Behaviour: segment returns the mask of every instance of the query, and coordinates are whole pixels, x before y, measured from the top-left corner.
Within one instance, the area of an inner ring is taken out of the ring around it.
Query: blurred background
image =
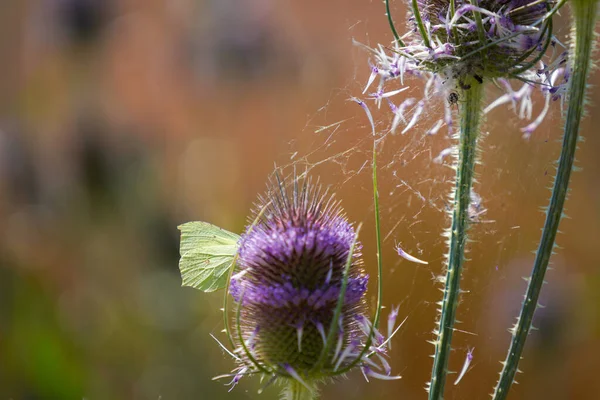
[[[371,282],[369,299],[374,302],[375,266],[369,161],[370,128],[362,110],[347,98],[360,95],[369,74],[368,54],[352,45],[352,38],[370,45],[391,42],[382,2],[362,0],[298,1],[252,0],[3,0],[0,5],[0,378],[0,399],[277,399],[279,389],[272,387],[258,396],[259,380],[245,377],[233,391],[210,379],[235,367],[208,334],[222,338],[222,293],[205,294],[180,285],[177,224],[193,220],[207,221],[240,233],[251,207],[275,166],[305,168],[338,193],[350,220],[365,223],[361,238]],[[485,210],[473,227],[458,319],[450,368],[459,372],[468,348],[475,347],[472,368],[457,386],[447,383],[446,399],[485,399],[492,390],[510,339],[508,331],[518,313],[544,216],[538,210],[547,203],[562,126],[559,104],[555,104],[550,116],[528,141],[521,138],[519,121],[511,110],[497,109],[488,116],[476,189]],[[436,303],[441,297],[435,277],[441,273],[445,246],[440,233],[449,225],[445,211],[452,170],[431,161],[451,143],[443,132],[426,138],[423,133],[443,107],[429,109],[431,117],[406,135],[390,137],[382,148],[380,182],[385,252],[384,305],[400,305],[400,315],[409,319],[394,340],[391,365],[402,381],[366,383],[359,371],[324,389],[323,399],[422,399],[430,371]],[[578,164],[582,171],[574,174],[558,249],[542,297],[545,308],[538,311],[519,374],[510,399],[597,399],[592,379],[600,366],[600,167],[597,105],[600,101],[599,74],[594,71]],[[396,242],[410,253],[431,262],[426,266],[408,263],[393,252]],[[404,30],[405,5],[398,0],[392,7],[399,29]],[[390,113],[383,109],[375,115],[379,126],[389,126]],[[559,36],[568,32],[566,10],[557,28]],[[422,91],[421,82],[413,81],[414,91]],[[489,100],[498,93],[490,86]]]

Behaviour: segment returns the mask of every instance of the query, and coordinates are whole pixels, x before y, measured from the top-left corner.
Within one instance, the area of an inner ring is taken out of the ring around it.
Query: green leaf
[[[237,243],[240,236],[205,222],[188,222],[177,227],[181,232],[180,252],[181,256],[179,266],[184,286],[190,286],[209,293],[226,287],[229,270],[232,266],[238,247]]]

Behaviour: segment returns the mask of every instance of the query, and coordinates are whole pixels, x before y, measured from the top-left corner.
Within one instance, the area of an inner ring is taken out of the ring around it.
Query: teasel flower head
[[[338,201],[318,184],[314,184],[308,179],[293,178],[291,185],[277,175],[270,183],[267,195],[260,198],[250,224],[240,239],[237,268],[230,284],[230,292],[235,302],[233,341],[237,347],[231,354],[239,365],[229,376],[233,377],[233,386],[246,374],[261,374],[271,382],[279,379],[284,385],[291,382],[299,383],[314,392],[317,382],[360,368],[367,378],[395,379],[386,358],[386,350],[394,333],[397,309],[389,315],[387,339],[374,327],[366,316],[367,310],[365,299],[368,280],[361,257],[361,246],[357,240],[357,230],[346,218]]]
[[[396,39],[391,47],[379,45],[376,49],[366,48],[372,53],[371,74],[363,93],[367,93],[378,77],[379,83],[374,93],[369,94],[379,107],[384,98],[394,114],[390,131],[395,131],[402,125],[404,134],[417,124],[434,98],[441,97],[444,102],[444,113],[426,133],[436,134],[444,124],[452,134],[452,107],[460,103],[461,94],[473,87],[492,80],[505,92],[482,111],[487,113],[497,106],[504,104],[510,105],[521,119],[532,119],[533,108],[532,95],[535,88],[541,89],[545,99],[543,110],[521,131],[528,137],[541,123],[548,111],[551,100],[563,99],[569,75],[566,62],[567,52],[552,34],[552,17],[564,2],[529,0],[411,0],[407,34],[400,38],[392,26]],[[405,83],[412,76],[426,81],[422,98],[406,98],[398,105],[391,99],[401,91],[390,86],[399,81],[400,87],[405,87]],[[520,81],[521,87],[514,90],[511,81]]]

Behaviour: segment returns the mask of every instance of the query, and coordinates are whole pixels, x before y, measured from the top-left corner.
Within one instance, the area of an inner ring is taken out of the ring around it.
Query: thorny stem
[[[318,396],[314,390],[310,390],[301,383],[295,380],[289,380],[289,385],[286,389],[284,393],[284,398],[287,400],[317,400]]]
[[[573,71],[570,83],[569,101],[562,147],[557,171],[543,230],[526,294],[518,320],[512,331],[512,338],[508,353],[493,396],[493,400],[502,400],[506,398],[513,382],[537,305],[546,270],[551,256],[568,189],[568,185],[574,161],[574,154],[577,146],[579,126],[583,113],[587,76],[590,69],[592,51],[594,40],[594,29],[599,3],[595,0],[573,0],[571,3],[574,15],[574,50],[571,62]]]
[[[477,141],[482,110],[483,84],[474,84],[471,89],[463,91],[465,99],[461,107],[461,122],[458,152],[458,163],[456,167],[456,182],[454,190],[454,201],[451,226],[449,237],[448,263],[443,297],[435,347],[434,360],[429,388],[429,400],[442,400],[451,346],[451,341],[460,291],[459,287],[464,257],[464,252],[469,222],[468,208],[471,202],[470,198],[475,166]]]

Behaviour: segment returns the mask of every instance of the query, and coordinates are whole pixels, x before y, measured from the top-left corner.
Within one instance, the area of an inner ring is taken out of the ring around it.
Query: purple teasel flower
[[[367,310],[365,299],[368,278],[363,269],[360,243],[356,241],[357,231],[347,220],[338,201],[318,184],[312,184],[310,180],[295,177],[290,186],[276,174],[271,180],[266,197],[260,197],[251,223],[239,240],[237,268],[231,280],[230,293],[237,304],[232,341],[237,347],[232,353],[222,346],[238,363],[238,367],[231,373],[214,378],[230,377],[232,388],[244,375],[259,374],[269,378],[266,382],[295,380],[312,391],[319,381],[347,373],[353,369],[362,369],[365,376],[383,379],[400,379],[392,374],[386,358],[391,339],[403,324],[396,327],[398,309],[394,308],[388,319],[388,338],[384,337],[365,315]]]
[[[375,92],[368,95],[380,107],[381,99],[385,97],[394,115],[389,132],[395,132],[400,125],[404,124],[403,134],[414,127],[434,98],[442,97],[445,109],[444,115],[426,132],[432,136],[445,124],[450,136],[453,132],[453,105],[460,102],[460,94],[485,81],[492,81],[506,92],[483,110],[486,114],[499,105],[509,104],[520,119],[531,119],[533,110],[532,94],[535,87],[540,88],[545,99],[544,108],[534,120],[522,129],[524,137],[528,137],[541,123],[548,112],[550,101],[559,99],[563,102],[570,73],[566,62],[567,52],[564,47],[552,34],[552,16],[564,2],[532,0],[482,0],[475,2],[464,0],[418,0],[418,19],[414,9],[408,17],[409,33],[394,41],[393,47],[378,46],[375,50],[357,42],[372,54],[371,71],[363,94],[368,92],[372,84],[379,78],[379,82]],[[411,76],[426,80],[423,96],[420,100],[408,97],[396,105],[391,98],[399,92],[396,86],[405,87],[405,79]],[[522,87],[514,91],[508,79],[520,80]]]

